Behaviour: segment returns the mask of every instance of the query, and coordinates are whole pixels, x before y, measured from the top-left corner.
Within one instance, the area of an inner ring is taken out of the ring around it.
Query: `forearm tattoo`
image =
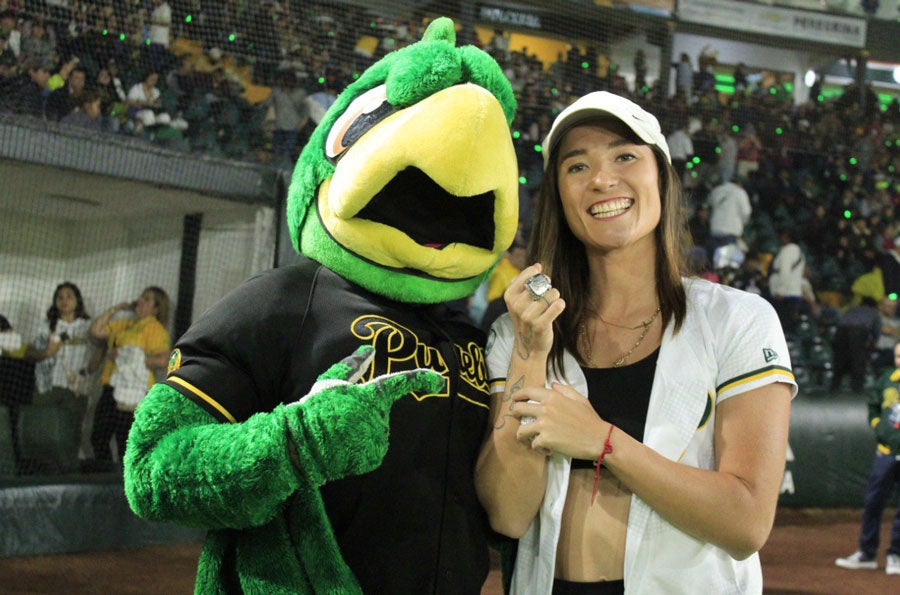
[[[508,386],[501,399],[501,411],[502,409],[502,404],[511,400],[512,395],[524,386],[525,378],[523,374],[517,381],[510,385],[506,385]],[[509,413],[503,413],[499,422],[494,428],[496,431],[506,426],[507,418],[511,418],[515,419],[515,417]],[[515,404],[514,402],[509,405],[509,411],[511,412]]]
[[[520,333],[516,342],[516,354],[523,360],[527,360],[530,356],[534,335],[532,330],[529,329]]]

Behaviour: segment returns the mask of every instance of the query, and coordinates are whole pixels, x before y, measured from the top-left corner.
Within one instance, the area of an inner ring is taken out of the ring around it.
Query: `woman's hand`
[[[543,452],[555,452],[578,459],[596,459],[601,453],[609,425],[599,417],[587,399],[570,386],[553,382],[551,389],[532,387],[523,388],[512,396],[513,402],[510,408],[510,414],[519,419],[520,423],[516,436],[517,440]],[[533,418],[534,421],[522,422],[522,418]]]
[[[565,303],[557,289],[552,288],[537,300],[525,286],[526,280],[542,272],[542,265],[538,263],[526,268],[514,278],[503,295],[515,329],[515,353],[525,361],[533,352],[549,353],[553,343],[552,323],[561,314],[565,307]]]

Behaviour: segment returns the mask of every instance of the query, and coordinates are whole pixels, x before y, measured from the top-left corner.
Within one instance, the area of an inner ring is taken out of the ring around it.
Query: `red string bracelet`
[[[601,465],[605,456],[613,452],[613,448],[610,441],[611,436],[615,427],[612,423],[610,425],[609,431],[603,446],[603,449],[596,461],[595,468],[594,483],[591,501],[591,505],[593,505],[598,489],[599,483]]]

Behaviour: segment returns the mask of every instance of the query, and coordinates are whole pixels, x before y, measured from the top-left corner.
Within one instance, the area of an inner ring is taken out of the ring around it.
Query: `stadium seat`
[[[80,421],[70,410],[56,406],[29,405],[20,406],[18,421],[18,432],[20,453],[23,460],[40,472],[49,473],[70,473],[78,470],[79,434]]]

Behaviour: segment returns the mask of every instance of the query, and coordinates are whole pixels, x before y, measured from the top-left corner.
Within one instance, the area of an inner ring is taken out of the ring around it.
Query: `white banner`
[[[865,47],[866,37],[866,23],[864,19],[761,5],[751,3],[722,0],[679,0],[677,13],[680,20],[701,24],[775,36],[810,40],[825,43],[855,47]]]

